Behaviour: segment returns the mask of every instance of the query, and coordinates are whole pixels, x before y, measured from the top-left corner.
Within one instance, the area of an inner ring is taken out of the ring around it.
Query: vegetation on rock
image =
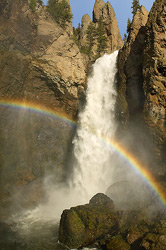
[[[73,37],[75,41],[81,52],[86,54],[92,59],[96,59],[101,56],[102,53],[105,52],[108,46],[107,45],[107,38],[104,24],[102,16],[101,16],[98,22],[97,26],[97,28],[93,21],[88,26],[88,27],[86,31],[86,44],[81,46],[80,41],[80,39],[81,27],[79,23],[78,28],[75,29],[74,27],[73,31]]]
[[[132,5],[131,9],[132,7],[132,11],[133,17],[135,15],[138,10],[139,10],[141,6],[140,5],[139,0],[134,0],[132,1]]]
[[[127,40],[127,36],[126,33],[124,33],[123,42],[125,44]]]
[[[166,249],[166,219],[165,210],[161,209],[156,209],[158,205],[153,199],[153,205],[155,209],[151,215],[150,212],[151,206],[140,209],[132,210],[123,210],[122,206],[120,210],[115,210],[113,201],[107,196],[101,193],[97,193],[89,202],[89,204],[77,206],[67,210],[64,210],[61,217],[59,233],[59,241],[71,248],[88,247],[94,247],[100,249],[112,250],[149,249],[153,250]]]
[[[127,33],[129,34],[131,26],[131,22],[130,18],[128,18],[127,23]]]
[[[43,1],[41,0],[30,0],[29,6],[34,13],[35,11],[35,7],[36,9],[37,4],[42,5],[43,5]]]
[[[94,46],[97,33],[96,35],[96,29],[93,22],[91,22],[88,27],[87,30],[87,39],[88,55],[90,55],[92,51],[92,47]]]
[[[106,33],[103,21],[103,19],[104,18],[100,17],[98,25],[96,35],[97,33],[97,52],[99,57],[103,51],[104,52],[106,50],[107,46],[107,42]]]
[[[29,4],[29,6],[33,12],[35,12],[36,4],[36,0],[31,0]]]
[[[78,27],[78,28],[73,27],[73,38],[77,46],[80,47],[80,43],[79,40],[80,40],[81,26],[79,22]]]
[[[64,210],[61,217],[59,233],[59,238],[60,242],[66,245],[71,248],[78,248],[82,246],[85,246],[96,241],[100,237],[108,232],[117,230],[117,225],[118,223],[117,218],[115,215],[114,207],[113,203],[111,199],[105,195],[99,193],[90,200],[89,204],[74,207],[68,210]]]
[[[49,0],[48,2],[47,9],[48,11],[57,23],[63,28],[65,28],[67,25],[67,23],[70,23],[72,19],[72,13],[71,13],[69,4],[64,0],[60,1],[56,0]]]

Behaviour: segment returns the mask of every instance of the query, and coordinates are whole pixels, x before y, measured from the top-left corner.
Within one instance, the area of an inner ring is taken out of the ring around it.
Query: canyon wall
[[[117,113],[121,124],[120,128],[127,133],[130,139],[132,135],[134,139],[130,146],[131,150],[141,158],[147,150],[147,163],[152,172],[162,180],[166,174],[165,169],[166,132],[165,121],[165,112],[166,108],[165,103],[166,84],[165,65],[165,58],[166,54],[165,50],[166,42],[165,38],[166,8],[165,10],[166,1],[164,0],[160,1],[156,0],[149,14],[143,6],[141,8],[134,17],[130,29],[128,39],[119,53],[119,71],[118,94]]]

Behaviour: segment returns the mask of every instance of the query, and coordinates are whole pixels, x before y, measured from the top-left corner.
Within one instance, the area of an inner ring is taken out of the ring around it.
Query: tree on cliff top
[[[98,45],[97,48],[98,56],[100,56],[102,52],[104,52],[106,50],[107,46],[107,40],[106,33],[103,21],[103,19],[104,18],[100,17],[98,25],[96,35],[97,33],[97,41]]]
[[[43,1],[41,0],[30,0],[29,5],[29,6],[33,12],[35,12],[37,4],[42,5],[43,5]]]
[[[132,3],[132,7],[131,5],[133,17],[135,15],[137,11],[141,8],[139,1],[140,0],[133,0]]]
[[[127,23],[127,33],[129,33],[130,32],[131,24],[132,23],[130,19],[131,18],[128,18]]]
[[[60,1],[56,0],[49,0],[48,2],[47,9],[48,11],[59,25],[63,28],[65,28],[67,24],[67,22],[70,23],[72,19],[72,13],[71,13],[69,4],[64,0]]]
[[[87,37],[86,37],[88,45],[89,50],[89,54],[90,54],[93,46],[95,42],[96,34],[96,29],[93,22],[91,22],[88,27],[87,30],[86,35],[87,33]]]

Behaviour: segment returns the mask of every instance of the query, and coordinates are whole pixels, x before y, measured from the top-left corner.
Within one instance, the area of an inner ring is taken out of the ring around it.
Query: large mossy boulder
[[[59,241],[64,244],[71,248],[77,248],[89,245],[94,243],[97,239],[102,238],[105,234],[113,232],[118,230],[118,222],[116,214],[114,211],[114,206],[112,200],[104,194],[99,193],[92,198],[88,204],[70,208],[69,210],[64,210],[61,217],[59,233]]]

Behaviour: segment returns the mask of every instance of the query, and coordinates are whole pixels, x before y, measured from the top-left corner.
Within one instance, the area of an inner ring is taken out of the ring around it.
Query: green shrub
[[[123,42],[125,44],[127,40],[127,36],[126,33],[124,33]]]
[[[70,23],[72,19],[72,13],[71,13],[69,4],[64,0],[60,1],[56,0],[49,0],[48,2],[47,9],[48,11],[52,16],[57,23],[63,28],[65,28],[68,22],[69,23]]]
[[[41,5],[43,5],[43,1],[41,0],[36,0],[37,3]]]
[[[29,6],[33,12],[35,12],[36,4],[36,0],[30,0]]]
[[[30,0],[29,6],[32,11],[35,12],[37,4],[43,5],[43,1],[41,0]]]
[[[130,31],[131,26],[131,22],[130,18],[128,18],[127,23],[127,33],[131,32]]]
[[[78,27],[78,28],[73,27],[73,38],[77,46],[80,47],[80,38],[81,26],[79,22]]]
[[[141,6],[140,5],[139,0],[134,0],[132,1],[132,5],[131,9],[132,7],[132,11],[133,17],[136,13],[138,9],[139,10]]]

